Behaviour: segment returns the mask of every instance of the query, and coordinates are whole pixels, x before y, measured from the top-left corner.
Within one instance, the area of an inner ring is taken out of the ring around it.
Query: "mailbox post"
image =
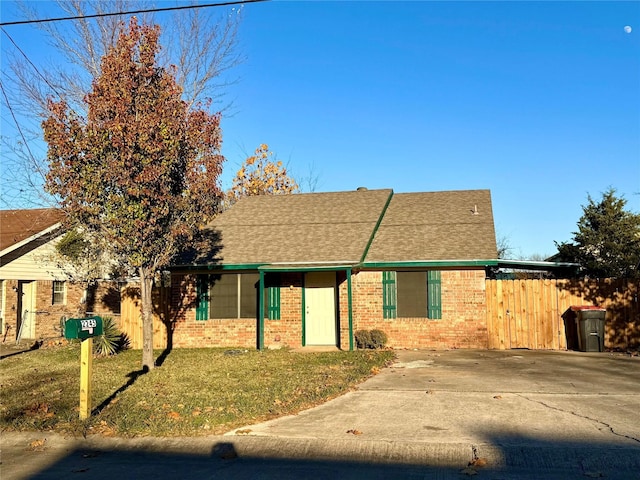
[[[103,322],[101,317],[96,316],[78,319],[68,319],[65,323],[65,338],[70,339],[81,339],[81,358],[80,381],[80,399],[79,416],[81,420],[87,419],[91,413],[91,388],[92,379],[91,375],[92,363],[93,337],[98,336],[103,334]]]

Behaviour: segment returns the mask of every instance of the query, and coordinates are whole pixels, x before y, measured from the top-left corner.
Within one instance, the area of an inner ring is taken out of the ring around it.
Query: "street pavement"
[[[640,358],[621,354],[515,350],[507,351],[398,351],[395,363],[347,394],[318,407],[294,415],[233,430],[225,435],[189,438],[69,438],[50,433],[2,433],[0,479],[107,478],[205,479],[209,478],[268,479],[278,478],[349,479],[423,478],[552,479],[579,478],[640,479]]]

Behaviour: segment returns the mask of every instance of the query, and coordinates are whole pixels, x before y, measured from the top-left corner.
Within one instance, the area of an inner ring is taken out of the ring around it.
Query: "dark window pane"
[[[240,303],[241,307],[240,316],[242,318],[257,318],[257,304],[258,300],[257,295],[257,289],[259,281],[259,274],[240,274],[241,282],[241,290]]]
[[[210,317],[215,319],[228,318],[237,318],[238,314],[237,308],[238,294],[238,278],[237,274],[222,274],[219,278],[211,281],[210,290],[210,305],[211,313]]]
[[[400,318],[412,318],[416,317],[423,318],[427,317],[427,272],[397,272],[396,278],[397,286],[397,316]]]

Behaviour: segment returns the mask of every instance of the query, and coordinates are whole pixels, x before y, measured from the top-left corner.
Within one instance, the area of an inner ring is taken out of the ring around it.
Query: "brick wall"
[[[283,346],[288,346],[294,348],[302,346],[302,295],[303,275],[300,273],[287,273],[280,275],[279,279],[280,289],[280,311],[281,315],[280,320],[265,320],[265,330],[264,339],[265,347],[270,348],[277,348]]]
[[[172,321],[174,347],[234,347],[257,348],[257,319],[212,319],[199,321],[195,319],[195,300],[196,296],[195,277],[186,275],[174,275],[172,279],[172,288],[170,316]],[[302,274],[290,273],[280,275],[281,294],[280,303],[280,320],[264,319],[264,343],[266,348],[276,348],[284,346],[297,347],[302,344],[302,321],[301,314],[302,292]]]
[[[64,334],[60,325],[62,317],[70,318],[82,316],[87,305],[80,302],[83,296],[84,286],[80,284],[65,281],[65,292],[64,303],[53,305],[53,280],[47,280],[35,281],[35,334],[34,338],[39,340],[60,337]],[[18,333],[18,321],[20,305],[18,301],[18,293],[19,284],[18,280],[5,280],[5,304],[3,308],[3,341],[15,341]],[[92,305],[92,314],[107,316],[118,317],[120,302],[117,285],[113,282],[100,282],[94,295],[95,301]],[[22,338],[28,338],[27,332],[23,332]],[[8,333],[5,340],[4,333]]]
[[[388,335],[388,346],[399,348],[487,348],[485,274],[483,269],[477,270],[442,270],[442,319],[413,318],[383,319],[382,308],[382,287],[381,272],[357,272],[352,278],[353,330],[378,328]],[[177,275],[172,278],[171,311],[174,347],[234,347],[257,348],[257,319],[213,319],[201,321],[195,321],[195,276]],[[302,345],[302,295],[303,275],[299,273],[287,273],[278,277],[281,288],[281,320],[264,320],[264,342],[266,348],[276,348],[281,346],[298,347]],[[337,320],[339,331],[339,347],[345,350],[349,348],[348,286],[345,272],[339,272],[337,279]]]
[[[359,272],[353,278],[354,296],[354,331],[361,329],[380,329],[388,335],[388,346],[398,348],[431,348],[436,349],[459,348],[487,348],[486,302],[485,293],[485,270],[444,270],[441,277],[442,285],[442,319],[412,318],[383,319],[382,306],[382,274],[378,272]]]

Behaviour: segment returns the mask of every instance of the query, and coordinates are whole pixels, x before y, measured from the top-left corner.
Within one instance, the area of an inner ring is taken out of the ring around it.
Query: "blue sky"
[[[228,90],[228,98],[233,100],[232,115],[223,118],[224,153],[228,161],[222,181],[226,187],[243,159],[261,143],[267,143],[297,178],[313,174],[318,177],[317,191],[351,190],[361,186],[405,192],[487,188],[491,190],[497,234],[508,239],[517,258],[555,253],[554,241],[570,240],[589,193],[596,199],[611,186],[624,195],[631,210],[640,212],[640,2],[503,2],[269,2],[244,6],[240,34],[241,50],[248,60],[233,72],[240,80]],[[29,34],[29,27],[11,27],[10,32],[24,51],[35,53],[41,46]],[[3,21],[12,16],[11,2],[2,2]]]

